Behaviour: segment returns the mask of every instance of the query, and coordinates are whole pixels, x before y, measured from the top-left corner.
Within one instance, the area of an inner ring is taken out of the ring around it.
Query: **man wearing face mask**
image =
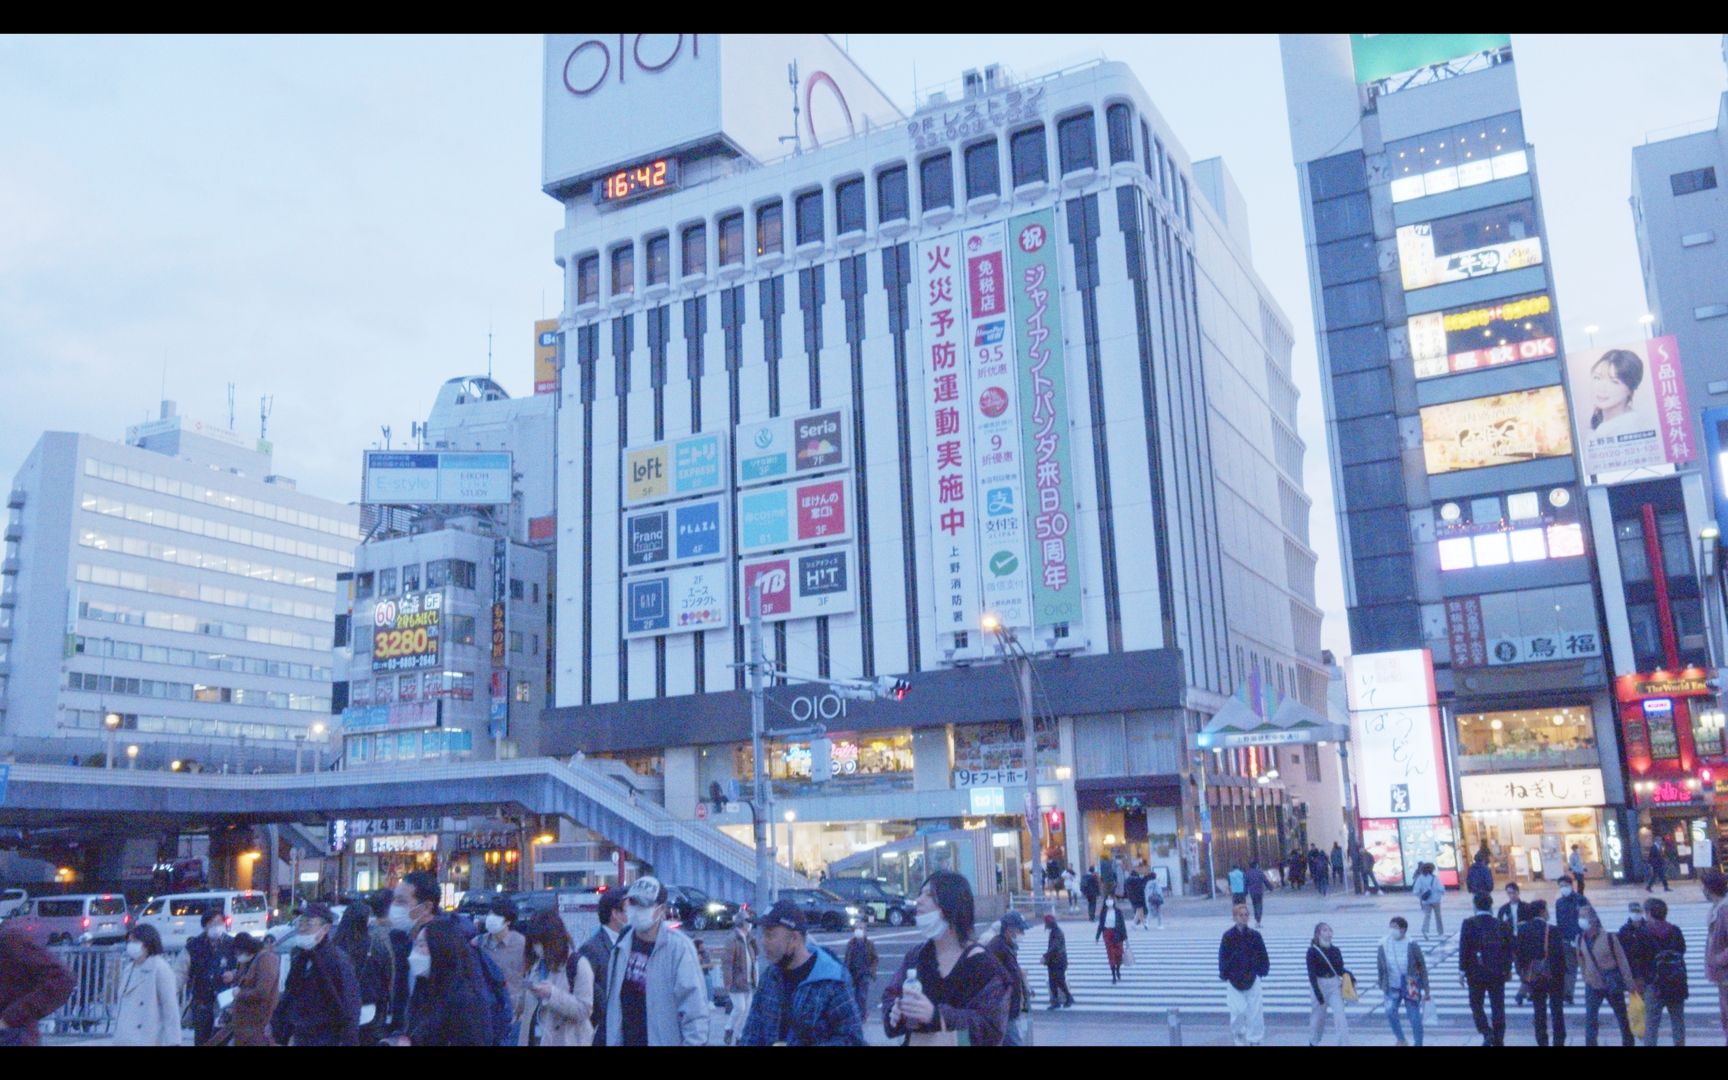
[[[869,987],[876,975],[878,966],[878,955],[874,944],[869,940],[866,926],[862,923],[855,928],[853,938],[848,942],[844,959],[845,966],[852,980],[861,1023],[868,1018]]]
[[[1017,958],[1018,945],[1028,926],[1021,914],[1010,909],[1000,920],[1000,933],[986,945],[986,950],[1007,972],[1010,984],[1009,1021],[1003,1045],[1021,1045],[1020,1018],[1029,1008],[1030,991],[1025,973]]]
[[[607,979],[609,958],[615,945],[629,930],[623,895],[618,889],[607,888],[600,893],[597,914],[600,925],[578,950],[580,955],[588,960],[594,978],[593,1005],[591,1019],[594,1026],[592,1046],[605,1046],[605,990]]]
[[[357,1044],[360,1003],[359,982],[348,956],[329,939],[333,916],[328,905],[314,902],[306,905],[296,925],[286,988],[271,1025],[280,1044],[299,1046],[348,1046]]]
[[[624,902],[631,930],[617,942],[607,963],[606,1046],[705,1046],[708,1033],[708,997],[702,972],[693,944],[685,934],[665,926],[667,893],[656,877],[641,877],[631,884]]]
[[[184,984],[187,988],[195,1036],[195,1045],[203,1045],[209,1041],[215,1026],[217,994],[232,982],[236,964],[231,937],[226,932],[223,915],[219,903],[216,908],[206,911],[201,918],[201,933],[187,941],[183,956],[185,964]]]
[[[491,901],[489,912],[483,920],[484,931],[472,939],[471,945],[490,957],[504,977],[509,1000],[519,1012],[522,1003],[522,992],[525,969],[524,961],[526,944],[524,936],[515,929],[519,911],[508,897],[499,896]],[[517,1045],[520,1031],[517,1019],[513,1019],[503,1044],[509,1046]]]
[[[412,992],[418,980],[408,965],[408,958],[413,949],[413,941],[420,928],[437,916],[440,892],[435,874],[428,871],[414,871],[405,875],[396,885],[387,915],[391,931],[392,947],[398,961],[395,986],[396,1004],[393,1010],[393,1027],[399,1031],[406,1031],[410,1019]]]
[[[739,1043],[746,1046],[865,1046],[857,1005],[845,969],[828,951],[807,941],[807,923],[802,911],[790,901],[778,901],[763,920],[763,957],[767,962]]]

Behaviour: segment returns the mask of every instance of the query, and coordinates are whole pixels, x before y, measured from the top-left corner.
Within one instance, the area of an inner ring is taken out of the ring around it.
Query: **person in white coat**
[[[112,1043],[123,1046],[176,1046],[182,1044],[182,1029],[176,976],[164,956],[160,935],[153,925],[141,925],[133,928],[126,944],[128,960],[124,966]]]

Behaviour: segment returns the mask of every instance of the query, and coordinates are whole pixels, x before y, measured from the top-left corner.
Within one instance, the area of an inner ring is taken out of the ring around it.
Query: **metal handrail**
[[[494,777],[545,775],[559,780],[580,794],[602,804],[636,828],[655,836],[673,838],[748,880],[755,878],[754,850],[710,824],[679,819],[658,803],[639,798],[634,801],[616,781],[583,762],[566,762],[551,758],[522,758],[497,761],[423,765],[379,771],[357,770],[329,773],[243,775],[122,770],[96,770],[62,766],[13,764],[12,782],[98,785],[111,788],[160,789],[180,788],[213,791],[255,791],[262,787],[292,791],[361,783],[408,784]],[[779,887],[808,887],[806,878],[782,867],[775,868]]]

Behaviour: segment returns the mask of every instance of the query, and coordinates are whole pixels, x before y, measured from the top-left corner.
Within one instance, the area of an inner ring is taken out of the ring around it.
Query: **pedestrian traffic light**
[[[897,701],[903,701],[910,689],[910,683],[906,679],[887,676],[877,679],[876,686],[877,695],[879,699],[891,699]]]
[[[1046,811],[1045,817],[1048,830],[1054,832],[1063,829],[1064,823],[1064,815],[1061,809],[1053,808]]]
[[[716,813],[723,813],[727,799],[718,781],[712,781],[709,788],[709,799]]]

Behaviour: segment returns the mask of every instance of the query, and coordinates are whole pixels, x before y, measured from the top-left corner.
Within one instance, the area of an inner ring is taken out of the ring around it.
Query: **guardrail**
[[[50,946],[49,950],[72,974],[74,981],[73,992],[61,1008],[39,1023],[42,1035],[95,1037],[111,1037],[117,1014],[119,997],[123,982],[126,954],[124,945],[106,946]],[[183,1016],[187,1003],[187,989],[182,985],[179,992],[179,1005]]]

